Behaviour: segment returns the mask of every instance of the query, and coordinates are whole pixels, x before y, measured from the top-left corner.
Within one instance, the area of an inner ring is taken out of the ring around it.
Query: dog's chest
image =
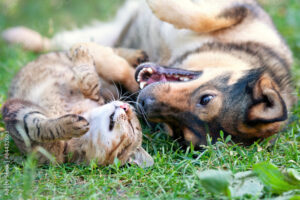
[[[180,30],[167,23],[163,23],[163,24],[160,31],[161,31],[161,38],[162,42],[166,47],[169,51],[170,56],[167,62],[162,64],[167,64],[174,63],[178,58],[182,56],[188,52],[193,51],[198,48],[199,48],[204,44],[209,42],[213,42],[215,40],[209,35],[203,34],[199,34],[189,30],[182,29]],[[164,55],[162,51],[160,55]]]

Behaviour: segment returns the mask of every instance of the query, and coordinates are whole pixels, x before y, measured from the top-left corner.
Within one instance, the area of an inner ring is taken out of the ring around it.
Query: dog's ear
[[[154,160],[153,159],[142,147],[138,147],[135,152],[131,155],[128,162],[132,164],[135,164],[143,168],[152,166],[154,164]]]
[[[247,122],[256,124],[257,123],[271,123],[275,122],[284,121],[287,119],[287,110],[286,105],[279,92],[279,89],[272,79],[269,75],[263,75],[255,84],[252,90],[253,104],[249,107],[246,118]]]

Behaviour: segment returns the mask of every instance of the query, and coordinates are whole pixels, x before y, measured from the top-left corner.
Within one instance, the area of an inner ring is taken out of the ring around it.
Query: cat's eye
[[[208,104],[214,97],[214,95],[203,95],[200,99],[200,100],[198,104],[202,106],[204,106]]]

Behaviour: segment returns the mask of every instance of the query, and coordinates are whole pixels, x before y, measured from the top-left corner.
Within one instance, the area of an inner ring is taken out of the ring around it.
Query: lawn
[[[192,150],[194,148],[183,149],[159,130],[154,132],[144,127],[144,140],[143,145],[153,157],[155,161],[154,166],[146,169],[128,165],[121,167],[117,164],[106,167],[101,167],[91,164],[87,166],[70,164],[37,166],[32,158],[22,156],[4,130],[3,122],[0,115],[0,199],[120,199],[130,199],[134,198],[151,199],[226,199],[223,195],[208,193],[200,182],[196,172],[211,169],[230,170],[234,173],[251,170],[254,164],[266,161],[275,165],[281,169],[292,168],[300,173],[300,101],[291,114],[291,122],[283,132],[269,139],[277,139],[272,142],[264,141],[256,143],[249,147],[244,147],[230,143],[224,138],[214,145],[208,145],[205,151],[201,152]],[[27,26],[49,36],[60,30],[81,26],[95,19],[107,20],[114,16],[115,11],[121,4],[122,0],[88,0],[84,1],[76,0],[0,0],[0,32],[9,26],[23,25]],[[299,96],[300,80],[300,0],[264,0],[264,6],[273,19],[280,32],[284,37],[293,51],[295,60],[292,72],[296,87],[295,93]],[[37,57],[34,53],[26,52],[16,46],[9,46],[0,39],[0,106],[4,103],[11,79],[22,66]],[[260,197],[249,195],[239,199],[268,199],[278,197],[266,188]],[[7,147],[10,153],[5,155]]]

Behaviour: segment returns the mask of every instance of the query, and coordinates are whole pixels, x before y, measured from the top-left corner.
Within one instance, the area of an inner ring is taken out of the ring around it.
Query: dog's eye
[[[214,97],[213,95],[205,95],[201,97],[199,104],[203,106],[207,105]]]

